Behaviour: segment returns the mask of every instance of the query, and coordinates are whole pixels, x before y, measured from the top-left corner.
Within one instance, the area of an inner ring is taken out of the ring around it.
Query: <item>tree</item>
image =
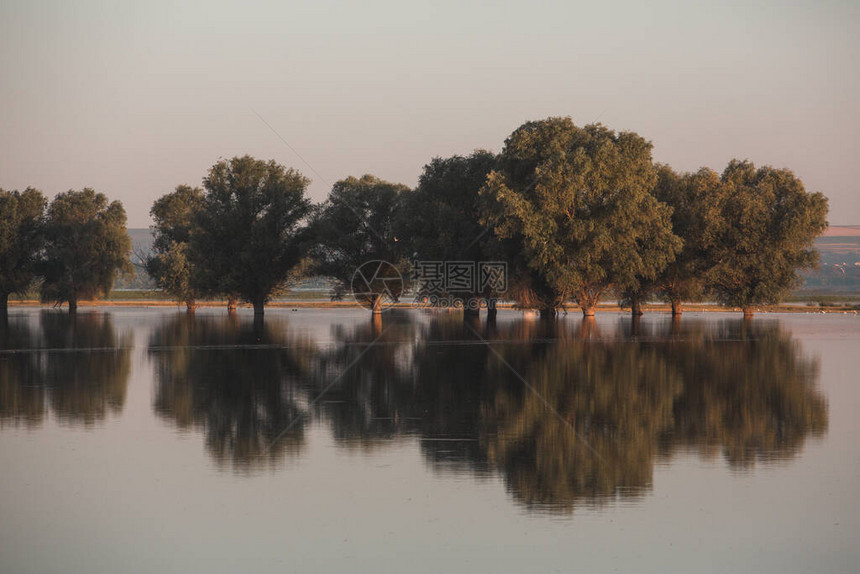
[[[365,175],[360,178],[349,177],[335,183],[326,202],[315,213],[311,227],[316,246],[311,253],[316,273],[336,281],[336,295],[352,291],[354,296],[369,306],[374,314],[381,314],[381,304],[385,296],[395,299],[401,295],[406,275],[406,269],[394,230],[394,219],[403,193],[409,189],[405,185],[385,181],[371,175]],[[358,282],[360,289],[354,288],[353,281],[359,268],[365,264],[376,265],[372,262],[383,262],[381,278]],[[400,275],[400,282],[394,275],[395,269]]]
[[[36,274],[39,258],[43,244],[44,215],[46,200],[40,191],[28,187],[24,192],[0,190],[0,313],[6,313],[9,294],[22,293],[31,285]]]
[[[161,289],[185,303],[188,312],[194,312],[199,292],[191,282],[192,270],[188,255],[188,246],[195,216],[202,206],[203,192],[200,188],[192,188],[186,185],[180,185],[171,193],[165,195],[155,201],[150,212],[155,222],[152,228],[154,235],[153,254],[146,258],[145,265],[147,272]]]
[[[822,193],[807,193],[802,182],[789,169],[776,169],[768,166],[757,169],[750,161],[731,160],[721,177],[726,196],[720,211],[720,219],[711,253],[714,263],[708,274],[710,289],[722,304],[743,308],[745,316],[752,317],[754,305],[779,303],[800,281],[799,270],[816,267],[819,253],[813,248],[813,242],[827,227],[828,201]]]
[[[677,174],[669,166],[661,165],[658,169],[658,182],[654,192],[657,198],[672,208],[672,231],[683,240],[683,248],[656,279],[655,286],[663,298],[670,302],[673,315],[681,315],[681,301],[697,300],[703,294],[705,277],[711,264],[710,250],[720,217],[720,212],[724,199],[724,188],[717,173],[708,168],[702,168],[695,173]]]
[[[190,236],[189,255],[193,269],[192,284],[205,293],[235,295],[252,304],[256,315],[262,315],[266,303],[274,291],[282,286],[301,259],[305,236],[302,224],[312,207],[305,194],[310,181],[292,168],[288,169],[272,161],[266,162],[246,156],[220,161],[213,166],[204,180],[205,193],[194,221],[194,229]]]
[[[45,236],[44,278],[41,291],[42,301],[68,302],[70,314],[76,312],[78,299],[93,298],[108,294],[118,273],[133,273],[133,267],[130,260],[131,242],[126,229],[126,213],[120,201],[109,202],[106,196],[89,188],[79,191],[72,190],[57,195],[48,208]]]
[[[490,240],[494,238],[480,222],[480,190],[497,162],[495,154],[482,150],[477,150],[468,156],[455,155],[449,158],[435,158],[425,166],[416,189],[405,194],[397,224],[398,235],[404,239],[407,246],[406,250],[415,260],[439,262],[468,262],[474,266],[492,259]],[[478,306],[480,299],[492,297],[493,293],[477,284],[478,277],[473,277],[473,285],[471,289],[450,294],[464,299],[464,313],[478,312]]]
[[[651,144],[633,132],[614,132],[599,124],[578,127],[567,117],[525,123],[507,139],[500,160],[499,169],[491,173],[482,192],[489,200],[484,222],[493,228],[498,237],[515,239],[519,244],[527,265],[545,286],[541,290],[552,294],[556,301],[544,300],[544,304],[556,305],[572,295],[586,316],[591,316],[601,295],[613,288],[634,288],[640,281],[655,278],[680,248],[681,242],[671,231],[671,209],[657,201],[651,192],[656,182],[656,174],[651,158]],[[542,308],[542,314],[554,314],[555,307]]]

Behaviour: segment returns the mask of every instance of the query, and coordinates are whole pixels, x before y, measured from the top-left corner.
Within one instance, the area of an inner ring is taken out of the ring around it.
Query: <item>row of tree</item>
[[[15,293],[24,293],[32,287],[38,277],[43,301],[68,302],[70,311],[75,312],[78,300],[93,298],[108,292],[119,274],[134,272],[130,260],[131,242],[126,229],[126,213],[120,201],[109,202],[107,196],[89,189],[59,193],[49,205],[41,191],[28,187],[24,192],[0,190],[0,312],[5,313],[9,296]]]
[[[590,316],[601,298],[614,293],[639,314],[642,302],[656,296],[671,303],[673,314],[681,314],[681,303],[707,296],[751,314],[755,305],[779,302],[800,281],[799,272],[818,263],[812,241],[826,228],[827,200],[821,193],[808,193],[793,172],[732,160],[720,175],[708,168],[682,175],[652,160],[652,144],[633,132],[617,133],[599,124],[578,127],[567,117],[525,123],[510,135],[500,155],[480,150],[468,156],[436,158],[426,165],[415,190],[368,175],[337,181],[325,203],[315,206],[307,197],[309,180],[293,169],[245,156],[216,162],[199,188],[182,185],[156,201],[151,211],[155,241],[145,267],[161,288],[194,309],[199,298],[226,297],[230,308],[243,299],[262,315],[266,302],[293,279],[303,275],[321,275],[334,281],[338,295],[351,290],[355,272],[365,261],[390,261],[406,279],[413,261],[507,262],[508,276],[504,294],[478,284],[445,293],[466,301],[492,301],[501,296],[551,316],[572,299]],[[59,194],[43,217],[44,198],[32,189],[20,194],[3,192],[0,297],[27,287],[34,274],[42,274],[42,299],[74,303],[79,298],[107,290],[115,275],[129,268],[123,206],[89,190]],[[379,313],[383,292],[398,298],[402,288],[379,280],[354,293]]]

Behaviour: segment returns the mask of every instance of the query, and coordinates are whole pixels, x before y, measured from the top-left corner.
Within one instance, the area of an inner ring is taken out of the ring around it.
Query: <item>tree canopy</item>
[[[683,247],[655,280],[654,284],[661,296],[671,303],[673,315],[681,314],[681,302],[696,300],[701,297],[707,287],[705,279],[712,262],[711,253],[724,199],[723,187],[718,174],[709,168],[702,168],[694,173],[678,174],[666,165],[659,165],[658,170],[658,181],[654,192],[657,199],[672,208],[671,218],[673,231],[683,242]]]
[[[205,191],[200,208],[194,219],[194,228],[190,238],[190,256],[194,271],[192,283],[210,294],[237,295],[254,306],[255,314],[262,314],[266,303],[274,291],[282,286],[301,259],[305,237],[302,224],[311,211],[311,204],[305,193],[310,181],[294,169],[285,167],[275,162],[258,160],[247,155],[217,162],[210,170],[203,182]]]
[[[120,201],[109,202],[106,196],[89,188],[79,191],[72,190],[57,195],[48,208],[45,230],[45,249],[41,297],[43,301],[68,302],[70,313],[76,310],[78,300],[107,296],[118,273],[133,273],[133,268],[130,260],[131,242],[126,229],[126,213]]]
[[[23,292],[32,284],[36,274],[43,244],[43,229],[46,201],[41,191],[28,187],[24,192],[0,190],[0,313],[6,311],[9,294]]]
[[[145,259],[145,269],[159,287],[179,300],[185,302],[188,310],[193,311],[196,305],[195,300],[200,296],[200,290],[192,284],[192,267],[188,257],[188,246],[196,214],[201,208],[203,197],[202,189],[180,184],[172,193],[167,194],[156,200],[150,212],[154,221],[152,228],[154,236],[153,253]]]
[[[488,199],[488,209],[483,221],[501,238],[515,239],[524,253],[526,266],[534,271],[533,281],[562,301],[571,295],[580,305],[585,315],[592,315],[599,297],[610,288],[635,288],[644,279],[653,279],[673,258],[682,245],[671,229],[671,210],[652,195],[657,176],[651,158],[651,144],[633,132],[615,132],[599,124],[578,127],[567,117],[525,123],[507,139],[497,169],[490,174],[482,192]]]
[[[757,169],[750,161],[732,160],[721,175],[721,182],[724,187],[725,199],[721,206],[719,222],[711,253],[713,265],[708,272],[709,287],[719,301],[727,305],[742,307],[747,315],[751,314],[754,305],[780,302],[800,281],[799,270],[815,267],[819,254],[813,247],[814,239],[826,229],[827,199],[822,193],[807,193],[802,183],[789,169],[776,169],[768,166]]]
[[[398,219],[398,234],[406,243],[406,250],[414,260],[438,262],[469,262],[474,266],[481,262],[489,261],[493,258],[492,242],[495,238],[480,222],[480,191],[488,175],[496,166],[496,155],[486,150],[477,150],[467,157],[457,155],[447,158],[435,158],[425,166],[416,189],[406,193]],[[481,290],[477,282],[473,281],[472,289],[447,293],[458,297],[477,299],[493,295],[487,290]],[[470,311],[470,307],[464,304],[464,311]]]
[[[386,276],[377,281],[361,282],[361,290],[353,289],[353,280],[357,271],[362,265],[376,261],[385,262],[402,271],[401,276],[405,282],[407,275],[394,227],[394,218],[401,203],[401,195],[409,189],[404,185],[388,182],[371,175],[365,175],[360,178],[349,177],[335,183],[327,200],[314,215],[311,226],[315,244],[312,254],[315,272],[335,280],[337,296],[351,290],[377,312],[384,294],[396,298],[400,296],[403,282],[391,281],[391,277]]]

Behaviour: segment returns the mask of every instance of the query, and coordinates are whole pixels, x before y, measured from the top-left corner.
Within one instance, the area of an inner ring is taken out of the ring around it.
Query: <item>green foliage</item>
[[[814,239],[826,229],[827,199],[820,193],[808,193],[800,180],[790,170],[767,167],[756,169],[752,162],[732,160],[721,176],[725,199],[721,206],[720,219],[710,256],[714,264],[708,272],[710,288],[719,301],[727,305],[748,308],[753,305],[779,303],[801,282],[798,270],[813,268],[818,262],[818,253],[813,247]]]
[[[46,200],[40,191],[28,187],[24,192],[0,190],[0,310],[5,309],[8,296],[13,293],[23,293],[33,283],[38,265],[38,261],[43,244],[44,215]]]
[[[513,239],[523,254],[522,264],[513,265],[514,270],[528,268],[530,289],[545,304],[555,305],[570,296],[574,297],[586,313],[591,313],[601,294],[612,288],[637,288],[644,280],[652,280],[673,259],[682,242],[671,232],[670,209],[651,195],[657,175],[651,159],[651,144],[633,132],[616,133],[598,124],[579,128],[568,118],[551,118],[546,120],[526,123],[510,136],[500,157],[499,169],[491,173],[482,192],[487,199],[484,221],[501,239]]]
[[[253,304],[256,313],[262,313],[264,305],[274,291],[282,286],[301,259],[305,236],[302,223],[312,208],[305,194],[310,181],[294,169],[288,169],[272,161],[266,162],[246,156],[220,161],[213,166],[204,180],[205,192],[200,209],[195,217],[190,239],[189,259],[193,267],[192,285],[209,295],[235,295]]]
[[[476,262],[488,260],[487,239],[493,238],[480,223],[480,191],[488,175],[496,165],[496,154],[483,150],[477,150],[468,156],[455,155],[449,158],[435,158],[425,166],[416,189],[406,194],[398,223],[398,232],[406,241],[408,250],[415,259],[428,261],[469,261]]]
[[[199,297],[199,293],[192,283],[192,269],[188,256],[188,246],[196,213],[200,211],[203,200],[203,190],[180,184],[173,193],[167,194],[156,200],[150,212],[155,222],[152,228],[154,233],[153,254],[146,259],[145,266],[147,272],[160,288],[177,299],[186,303],[191,310],[194,306],[194,301]]]
[[[705,289],[704,278],[712,262],[709,255],[720,220],[721,209],[724,202],[724,188],[717,173],[708,168],[702,168],[695,173],[677,174],[668,165],[660,165],[658,169],[658,181],[654,192],[657,199],[672,207],[672,230],[683,242],[683,248],[656,279],[655,285],[661,295],[675,306],[682,301],[698,300]]]
[[[187,256],[188,244],[172,242],[168,247],[167,251],[153,254],[146,261],[146,270],[155,281],[159,288],[179,301],[185,302],[190,309],[194,308],[195,301],[199,296],[198,292],[193,286],[191,281],[192,269]]]
[[[74,312],[78,299],[108,295],[118,273],[133,273],[133,268],[130,260],[131,242],[126,229],[126,213],[120,201],[109,202],[106,196],[89,188],[79,191],[72,190],[57,195],[48,208],[45,238],[44,278],[41,290],[42,301],[69,302],[70,310]]]
[[[495,236],[480,222],[482,201],[480,191],[489,173],[494,169],[497,159],[496,154],[483,150],[477,150],[468,156],[453,156],[449,158],[435,158],[425,166],[416,189],[406,194],[397,220],[398,236],[402,237],[406,244],[405,251],[416,261],[480,262],[493,260],[499,251]],[[476,284],[470,292],[452,292],[447,294],[467,300],[495,296],[489,289],[479,293]]]
[[[406,270],[394,225],[394,217],[401,204],[401,197],[408,189],[405,185],[385,181],[371,175],[365,175],[360,178],[349,177],[335,183],[326,202],[316,211],[312,220],[311,229],[316,244],[312,252],[315,273],[337,281],[336,293],[340,294],[349,290],[355,272],[362,264],[377,260],[386,261],[399,268],[405,280]],[[389,282],[370,285],[371,289],[391,287]],[[397,297],[401,293],[391,293]]]

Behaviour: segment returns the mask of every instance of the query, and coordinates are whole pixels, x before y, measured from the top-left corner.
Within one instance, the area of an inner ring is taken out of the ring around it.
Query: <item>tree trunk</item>
[[[6,314],[8,311],[8,303],[9,293],[0,293],[0,314]]]
[[[264,300],[261,298],[256,298],[253,303],[254,312],[255,316],[262,316],[264,313]]]
[[[639,297],[633,297],[631,300],[631,311],[633,316],[639,316],[643,315],[642,307],[641,305],[641,301]]]
[[[682,303],[680,299],[672,299],[671,302],[671,310],[673,316],[682,316]]]
[[[186,307],[186,312],[189,314],[194,314],[198,306],[195,300],[193,299],[189,299],[185,301]]]
[[[229,297],[227,303],[227,307],[228,313],[235,313],[237,309],[237,302],[235,298],[231,297]]]
[[[480,308],[472,308],[468,303],[464,306],[463,311],[464,317],[478,317],[480,314]]]
[[[576,296],[576,300],[582,311],[584,317],[593,317],[595,314],[595,308],[600,296],[599,292],[595,293],[585,289]]]
[[[487,301],[487,321],[495,321],[497,317],[497,313],[496,300],[495,298],[489,298]]]
[[[751,307],[744,307],[743,310],[744,319],[752,319],[754,314],[754,309]]]
[[[258,314],[255,313],[253,317],[253,330],[255,339],[257,343],[263,342],[265,332],[264,327],[264,316],[262,313]]]
[[[557,309],[554,307],[545,307],[540,310],[540,319],[549,319],[557,317]]]
[[[478,295],[473,295],[463,301],[464,316],[479,316],[480,314],[481,305],[480,305],[482,297],[479,293]]]
[[[371,306],[373,315],[381,315],[382,311],[382,298],[380,294],[373,294],[371,297]]]
[[[73,298],[68,301],[69,307],[69,314],[75,314],[77,310],[77,300]]]

